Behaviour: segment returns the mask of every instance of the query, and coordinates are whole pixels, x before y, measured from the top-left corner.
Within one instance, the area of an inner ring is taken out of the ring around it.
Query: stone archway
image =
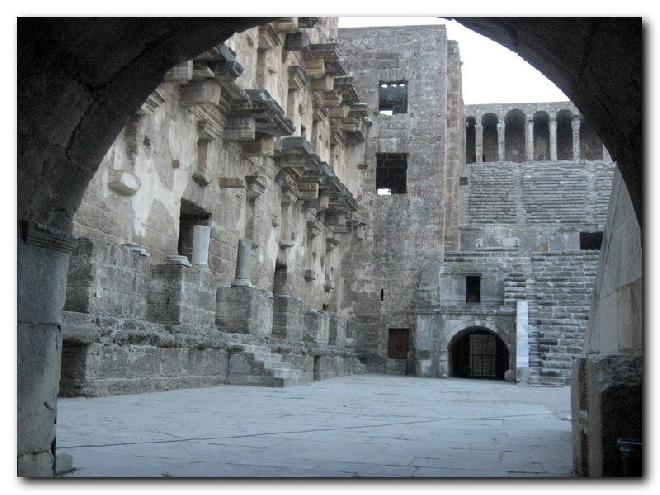
[[[228,39],[231,34],[271,19],[255,18],[65,19],[23,18],[18,21],[18,149],[17,248],[18,470],[19,476],[49,476],[53,473],[56,405],[61,350],[60,313],[64,300],[68,261],[74,242],[70,235],[72,220],[87,186],[109,145],[170,67]],[[642,96],[641,21],[637,19],[567,19],[482,18],[457,20],[467,26],[514,50],[557,84],[587,117],[621,169],[638,222],[642,231]]]
[[[510,369],[511,353],[509,348],[502,338],[494,331],[482,326],[470,326],[458,332],[452,337],[447,346],[448,366],[448,377],[504,379],[506,370]]]

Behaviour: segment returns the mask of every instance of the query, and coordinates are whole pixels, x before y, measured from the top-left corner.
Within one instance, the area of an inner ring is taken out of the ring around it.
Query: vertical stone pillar
[[[17,475],[21,477],[49,477],[54,475],[56,436],[56,415],[59,386],[62,342],[61,333],[61,312],[65,302],[67,273],[70,255],[76,243],[66,232],[53,231],[30,222],[18,224],[17,262]]]
[[[193,238],[192,261],[192,265],[208,265],[208,259],[210,239],[210,226],[202,225],[195,225],[193,228]]]
[[[516,382],[527,381],[529,374],[529,353],[528,330],[528,301],[524,300],[518,300],[516,307]]]
[[[497,125],[498,149],[498,161],[505,161],[505,125],[503,122],[499,121]]]
[[[476,163],[481,163],[483,160],[483,126],[478,123],[475,126],[475,159]]]
[[[528,118],[527,123],[526,155],[528,161],[534,161],[534,123],[533,118]]]
[[[251,241],[244,239],[240,239],[238,249],[236,268],[235,278],[231,285],[233,287],[252,287],[250,278],[251,258]]]
[[[573,160],[580,160],[580,119],[579,114],[573,117],[571,124],[572,128],[573,148]]]
[[[549,127],[550,133],[549,137],[550,141],[549,146],[550,144],[550,158],[553,162],[557,160],[557,122],[555,116],[551,116],[549,123]]]

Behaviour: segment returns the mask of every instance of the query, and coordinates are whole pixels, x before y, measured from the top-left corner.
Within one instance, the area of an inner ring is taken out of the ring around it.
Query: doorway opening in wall
[[[465,330],[456,335],[448,345],[449,373],[451,377],[492,379],[503,380],[505,372],[509,369],[509,352],[507,346],[500,337],[488,329],[477,327],[473,327]]]
[[[193,243],[193,233],[195,225],[210,225],[211,215],[208,211],[200,207],[191,201],[182,198],[181,203],[179,222],[178,254],[187,257],[189,261],[192,261]]]

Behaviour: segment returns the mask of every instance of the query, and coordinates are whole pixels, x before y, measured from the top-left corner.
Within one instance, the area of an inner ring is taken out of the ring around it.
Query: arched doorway
[[[551,155],[550,150],[550,145],[549,116],[547,112],[539,111],[534,114],[533,118],[534,124],[533,128],[534,160],[539,161],[549,160]]]
[[[572,124],[571,124],[573,116],[570,110],[561,110],[556,114],[557,128],[557,160],[573,160],[573,145]]]
[[[452,338],[448,346],[449,370],[449,377],[494,379],[503,380],[505,372],[509,369],[509,351],[506,344],[495,332],[483,327],[470,327],[460,332]]]

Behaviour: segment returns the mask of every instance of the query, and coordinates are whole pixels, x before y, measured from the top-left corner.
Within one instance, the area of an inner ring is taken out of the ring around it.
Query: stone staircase
[[[584,338],[596,276],[599,256],[599,251],[581,251],[568,254],[545,254],[532,256],[532,283],[530,287],[529,324],[530,358],[530,383],[549,385],[570,385],[573,361],[582,353]]]
[[[282,387],[307,383],[301,370],[293,367],[291,363],[282,360],[282,355],[272,352],[268,346],[246,343],[233,343],[230,348],[228,383],[234,385],[246,385],[276,387]]]
[[[589,169],[555,161],[551,162],[526,162],[522,168],[522,195],[527,223],[531,224],[558,223],[585,223],[585,221],[593,221],[592,216],[593,193],[590,187],[591,183],[594,179]]]
[[[514,168],[519,164],[507,163],[490,163],[472,164],[468,210],[471,224],[514,224],[518,222],[515,195],[515,185]]]

